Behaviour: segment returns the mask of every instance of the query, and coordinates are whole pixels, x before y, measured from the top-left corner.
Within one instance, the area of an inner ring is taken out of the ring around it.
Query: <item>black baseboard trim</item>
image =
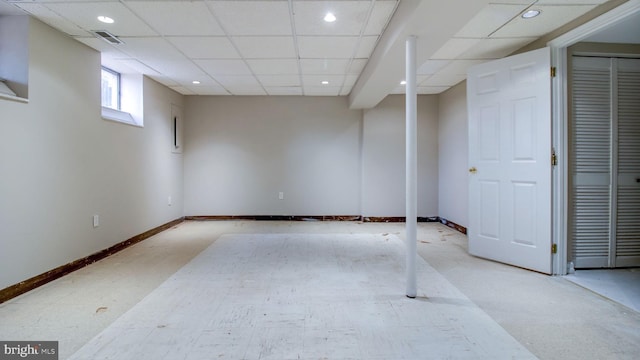
[[[105,249],[81,259],[79,259],[46,272],[8,287],[4,289],[0,290],[0,304],[43,285],[105,258],[161,232],[179,224],[184,221],[184,217],[182,217],[152,229]]]

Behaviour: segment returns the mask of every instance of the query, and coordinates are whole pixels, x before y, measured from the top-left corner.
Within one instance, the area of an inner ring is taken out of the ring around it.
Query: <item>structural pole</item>
[[[406,296],[410,298],[415,298],[417,293],[416,269],[417,237],[417,90],[416,81],[417,77],[416,72],[416,36],[409,36],[406,41],[406,151],[406,278]]]

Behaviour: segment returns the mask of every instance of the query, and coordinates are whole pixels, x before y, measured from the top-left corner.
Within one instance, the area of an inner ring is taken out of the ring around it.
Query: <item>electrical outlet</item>
[[[99,227],[99,215],[93,215],[93,227],[95,228]]]
[[[284,192],[279,192],[278,196],[279,200],[283,200],[284,198]]]
[[[168,196],[168,206],[171,206],[172,204],[172,197],[170,196]]]

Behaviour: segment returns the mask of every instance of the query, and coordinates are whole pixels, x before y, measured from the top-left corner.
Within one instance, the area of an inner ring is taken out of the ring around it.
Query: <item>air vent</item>
[[[95,36],[104,40],[112,44],[118,45],[123,43],[119,38],[105,30],[94,30],[92,31],[91,31]]]

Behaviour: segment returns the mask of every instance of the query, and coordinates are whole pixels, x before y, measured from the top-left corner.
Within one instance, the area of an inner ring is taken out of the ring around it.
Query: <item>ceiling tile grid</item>
[[[0,0],[0,14],[27,13],[102,53],[103,63],[117,71],[142,73],[185,95],[298,95],[325,96],[348,95],[357,82],[400,4],[399,0],[244,0],[240,1],[218,0]],[[423,64],[419,64],[418,94],[432,94],[441,92],[465,79],[468,66],[506,56],[598,6],[608,0],[495,0],[489,2]],[[94,36],[93,30],[107,31],[123,41],[121,45],[110,44]],[[540,10],[538,17],[524,19],[521,15],[528,10]],[[107,24],[97,20],[99,15],[111,17],[115,22]],[[326,22],[323,17],[330,12],[335,15],[335,22]],[[404,86],[396,85],[391,93],[404,93]],[[440,11],[435,3],[433,11]]]

